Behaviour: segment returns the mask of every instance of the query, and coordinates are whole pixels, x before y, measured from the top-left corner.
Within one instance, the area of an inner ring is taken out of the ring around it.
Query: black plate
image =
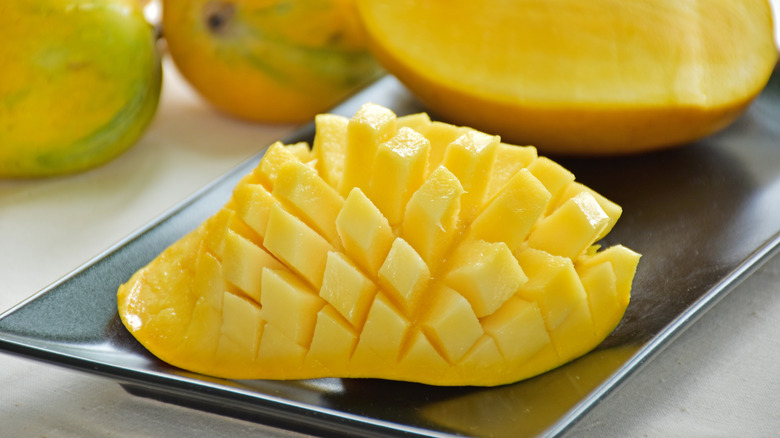
[[[610,391],[614,390],[679,333],[780,247],[780,79],[776,73],[765,90],[744,116],[723,132],[683,148],[629,157],[589,159],[557,159],[583,182],[623,206],[625,213],[605,243],[621,243],[643,254],[626,317],[614,333],[595,351],[567,365],[527,381],[494,388],[446,388],[369,379],[327,379],[296,381],[233,381],[209,378],[172,368],[147,353],[120,324],[116,310],[116,288],[135,271],[218,209],[227,199],[236,182],[259,162],[261,155],[254,157],[144,229],[67,277],[0,316],[0,350],[115,379],[130,392],[309,433],[321,435],[494,436],[518,437],[561,434]],[[362,103],[369,101],[393,108],[399,115],[425,110],[393,77],[386,77],[333,111],[350,117]],[[311,139],[314,127],[309,125],[285,142]]]

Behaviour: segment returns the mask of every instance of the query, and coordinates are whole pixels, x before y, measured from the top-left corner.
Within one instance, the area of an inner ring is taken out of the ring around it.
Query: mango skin
[[[163,32],[171,58],[187,82],[213,107],[229,116],[253,122],[270,123],[307,123],[317,114],[328,110],[362,87],[385,73],[368,51],[353,0],[165,0],[163,4]]]
[[[0,42],[0,58],[4,61],[0,76],[0,177],[11,178],[45,177],[80,172],[108,162],[135,144],[144,132],[156,113],[162,85],[162,68],[154,30],[145,19],[138,3],[133,0],[34,0],[21,2],[3,2],[0,6],[0,27],[4,36]]]

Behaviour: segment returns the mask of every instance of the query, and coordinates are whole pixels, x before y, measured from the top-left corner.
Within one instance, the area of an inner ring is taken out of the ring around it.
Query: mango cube
[[[555,203],[567,186],[574,182],[575,178],[574,174],[559,164],[546,157],[539,157],[526,167],[547,189],[551,195],[551,200],[548,206],[548,212],[553,209]]]
[[[274,205],[269,214],[267,231],[263,244],[268,251],[298,273],[310,284],[316,288],[320,288],[328,252],[334,249],[325,239],[309,227],[302,221],[278,205]]]
[[[364,170],[372,168],[377,149],[380,144],[390,139],[396,132],[396,116],[391,110],[374,104],[364,104],[348,122],[346,152],[344,162],[344,169],[340,189],[341,194],[345,196],[354,188],[360,188],[364,193],[368,192],[368,187],[371,174]]]
[[[448,272],[444,281],[451,287],[461,293],[469,302],[476,316],[483,317],[491,314],[498,310],[504,303],[517,293],[520,287],[527,282],[528,278],[518,262],[506,244],[502,242],[493,243],[477,240],[467,240],[458,250],[454,256],[455,262],[455,268]]]
[[[551,341],[539,308],[536,303],[526,301],[517,296],[513,296],[500,310],[483,319],[483,326],[485,331],[495,342],[504,359],[508,361],[522,361],[531,357]]]
[[[416,308],[420,296],[426,288],[430,278],[430,271],[427,265],[409,244],[399,237],[393,243],[386,259],[378,271],[379,284],[390,298],[407,314]]]
[[[561,195],[555,208],[558,208],[565,202],[582,192],[587,192],[592,195],[609,218],[607,225],[596,238],[598,240],[607,235],[612,229],[617,222],[622,213],[622,207],[606,198],[592,189],[576,181],[568,185]]]
[[[535,148],[530,146],[517,146],[504,143],[499,143],[496,156],[490,176],[488,187],[487,197],[490,198],[503,188],[506,184],[520,169],[527,168],[532,162],[538,158],[537,152]]]
[[[427,138],[427,133],[430,128],[432,122],[428,114],[423,112],[421,113],[415,113],[396,117],[396,128],[400,131],[404,127],[410,128],[415,131],[423,135]]]
[[[456,177],[444,167],[439,167],[431,173],[426,181],[411,197],[406,207],[402,224],[402,235],[425,261],[430,264],[439,258],[444,250],[448,247],[456,235],[460,210],[460,198],[463,193],[463,189]]]
[[[331,243],[338,242],[338,237],[335,222],[337,216],[342,208],[344,201],[337,191],[327,184],[315,171],[299,161],[288,161],[279,166],[273,192],[273,197],[287,203],[288,209],[293,209],[296,215]]]
[[[325,306],[318,313],[311,343],[307,353],[307,359],[330,369],[337,370],[345,368],[348,364],[358,338],[356,331],[338,314],[334,307]]]
[[[464,297],[448,287],[442,287],[437,291],[431,308],[428,312],[423,323],[423,328],[446,355],[447,361],[457,363],[483,334],[483,328],[469,303]]]
[[[234,190],[233,199],[235,205],[236,213],[246,225],[253,229],[260,236],[264,236],[267,225],[269,214],[272,206],[278,202],[264,186],[260,184],[251,184],[247,183],[241,185]]]
[[[328,254],[323,281],[319,293],[334,309],[354,327],[361,328],[364,322],[376,292],[376,285],[369,279],[341,253],[332,252]]]
[[[225,292],[223,298],[223,305],[222,309],[223,315],[219,342],[217,347],[216,354],[219,359],[229,364],[231,363],[248,361],[253,362],[258,351],[264,323],[258,303],[247,300],[229,292]]]
[[[307,349],[289,338],[279,329],[275,326],[270,324],[266,324],[263,329],[262,337],[256,358],[256,362],[264,363],[267,368],[282,379],[295,377],[295,370],[302,366],[306,357]]]
[[[488,203],[471,224],[472,235],[476,238],[491,242],[504,241],[512,251],[517,251],[526,240],[530,231],[544,211],[551,197],[546,188],[526,169],[520,169],[515,174],[506,184],[502,190]],[[507,223],[514,225],[510,228],[503,227]]]
[[[563,205],[541,221],[528,237],[528,245],[534,248],[544,250],[551,254],[562,256],[570,259],[574,258],[595,242],[598,237],[609,222],[609,218],[596,200],[590,193],[583,192],[576,195],[567,201]]]
[[[454,367],[441,354],[432,344],[422,331],[414,331],[409,337],[408,347],[398,362],[397,368],[402,372],[413,373],[426,376],[430,379],[438,379],[447,376],[450,378],[454,371]]]
[[[336,224],[339,235],[346,254],[350,256],[360,267],[368,272],[376,273],[383,262],[395,238],[387,220],[376,207],[364,194],[360,189],[355,188],[349,194],[339,215],[336,219]]]
[[[370,310],[351,361],[351,367],[376,367],[393,366],[398,360],[411,323],[384,295],[378,294],[373,303]]]
[[[224,292],[227,287],[222,277],[220,262],[210,253],[206,251],[201,247],[197,254],[195,276],[193,287],[198,295],[197,301],[191,311],[191,316],[185,333],[182,338],[183,345],[181,347],[187,357],[191,360],[207,360],[214,356],[219,342],[223,317],[223,304]]]
[[[375,169],[370,178],[369,190],[370,198],[392,225],[398,224],[401,220],[410,197],[424,183],[430,146],[430,142],[424,136],[409,128],[401,128],[397,135],[378,147],[374,165]]]
[[[274,269],[278,269],[283,267],[282,263],[269,254],[266,250],[235,232],[228,229],[225,235],[225,244],[222,256],[222,269],[225,280],[235,285],[256,302],[260,302],[262,276],[263,268],[268,267]]]
[[[606,336],[614,327],[614,319],[609,316],[620,312],[621,304],[617,297],[616,279],[614,271],[610,262],[603,262],[577,271],[581,279],[588,296],[588,303],[593,317],[594,329],[597,336]]]
[[[265,267],[263,274],[263,291],[261,305],[263,319],[276,328],[289,339],[304,347],[308,347],[312,337],[316,320],[316,315],[324,304],[323,300],[296,276],[284,270],[273,270]]]
[[[424,132],[418,131],[426,136],[431,143],[431,149],[429,161],[429,171],[432,171],[441,165],[444,159],[445,154],[448,149],[450,144],[470,130],[467,128],[455,126],[437,121],[432,121]]]
[[[490,172],[494,162],[500,140],[497,136],[492,136],[472,130],[465,133],[452,142],[447,148],[444,156],[443,163],[459,180],[464,189],[464,193],[461,198],[461,215],[464,220],[470,221],[481,206],[486,196]]]
[[[264,156],[264,158],[261,162],[246,178],[246,182],[251,182],[263,184],[269,191],[272,190],[277,176],[280,169],[283,164],[289,161],[300,161],[296,154],[291,149],[280,142],[276,142],[270,146]]]
[[[316,134],[313,141],[312,148],[314,157],[317,161],[316,167],[318,172],[326,183],[335,189],[338,189],[344,172],[344,164],[346,153],[347,131],[349,119],[342,116],[331,114],[320,114],[315,117]]]
[[[613,269],[615,276],[615,286],[617,294],[617,299],[623,309],[627,306],[630,299],[630,293],[633,280],[633,275],[630,271],[630,267],[637,265],[641,255],[622,245],[616,245],[599,252],[582,254],[577,258],[575,265],[578,271],[583,271],[592,266],[605,262],[609,262]]]

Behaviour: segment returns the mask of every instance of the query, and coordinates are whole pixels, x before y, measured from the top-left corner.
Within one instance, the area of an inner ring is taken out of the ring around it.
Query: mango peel
[[[138,3],[134,0],[69,0],[65,1],[34,0],[5,2],[0,5],[0,24],[4,37],[0,45],[0,59],[4,60],[0,88],[0,177],[40,177],[79,172],[106,163],[134,145],[143,134],[156,113],[161,90],[162,70],[154,29],[146,21]]]
[[[243,0],[167,0],[162,3],[162,26],[169,53],[177,68],[185,79],[203,99],[224,114],[250,121],[268,123],[295,123],[308,122],[317,114],[331,108],[360,88],[377,79],[384,72],[368,50],[353,0],[328,0],[287,2]]]
[[[303,379],[325,377],[383,378],[439,385],[498,385],[533,377],[591,351],[618,325],[627,306],[640,255],[620,244],[602,250],[596,243],[611,230],[623,209],[574,179],[574,175],[552,160],[538,156],[535,148],[505,144],[497,137],[468,128],[433,121],[424,113],[398,117],[387,108],[367,103],[351,118],[327,114],[317,116],[314,144],[271,145],[258,166],[237,184],[228,202],[215,214],[143,267],[118,289],[118,311],[124,325],[151,353],[174,366],[213,376],[240,379]]]

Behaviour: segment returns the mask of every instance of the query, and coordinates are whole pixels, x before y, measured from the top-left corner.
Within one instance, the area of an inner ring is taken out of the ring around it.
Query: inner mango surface
[[[126,328],[153,354],[174,366],[213,376],[242,379],[303,379],[325,377],[364,377],[410,381],[436,385],[498,385],[520,380],[548,371],[592,350],[616,327],[627,307],[639,254],[619,244],[602,250],[596,243],[610,231],[622,212],[621,207],[576,181],[573,174],[552,160],[538,156],[535,148],[504,144],[498,136],[430,120],[424,113],[398,117],[388,108],[366,103],[351,119],[326,113],[317,117],[314,144],[271,145],[258,166],[237,184],[229,201],[215,214],[132,276],[118,291],[118,312]]]

